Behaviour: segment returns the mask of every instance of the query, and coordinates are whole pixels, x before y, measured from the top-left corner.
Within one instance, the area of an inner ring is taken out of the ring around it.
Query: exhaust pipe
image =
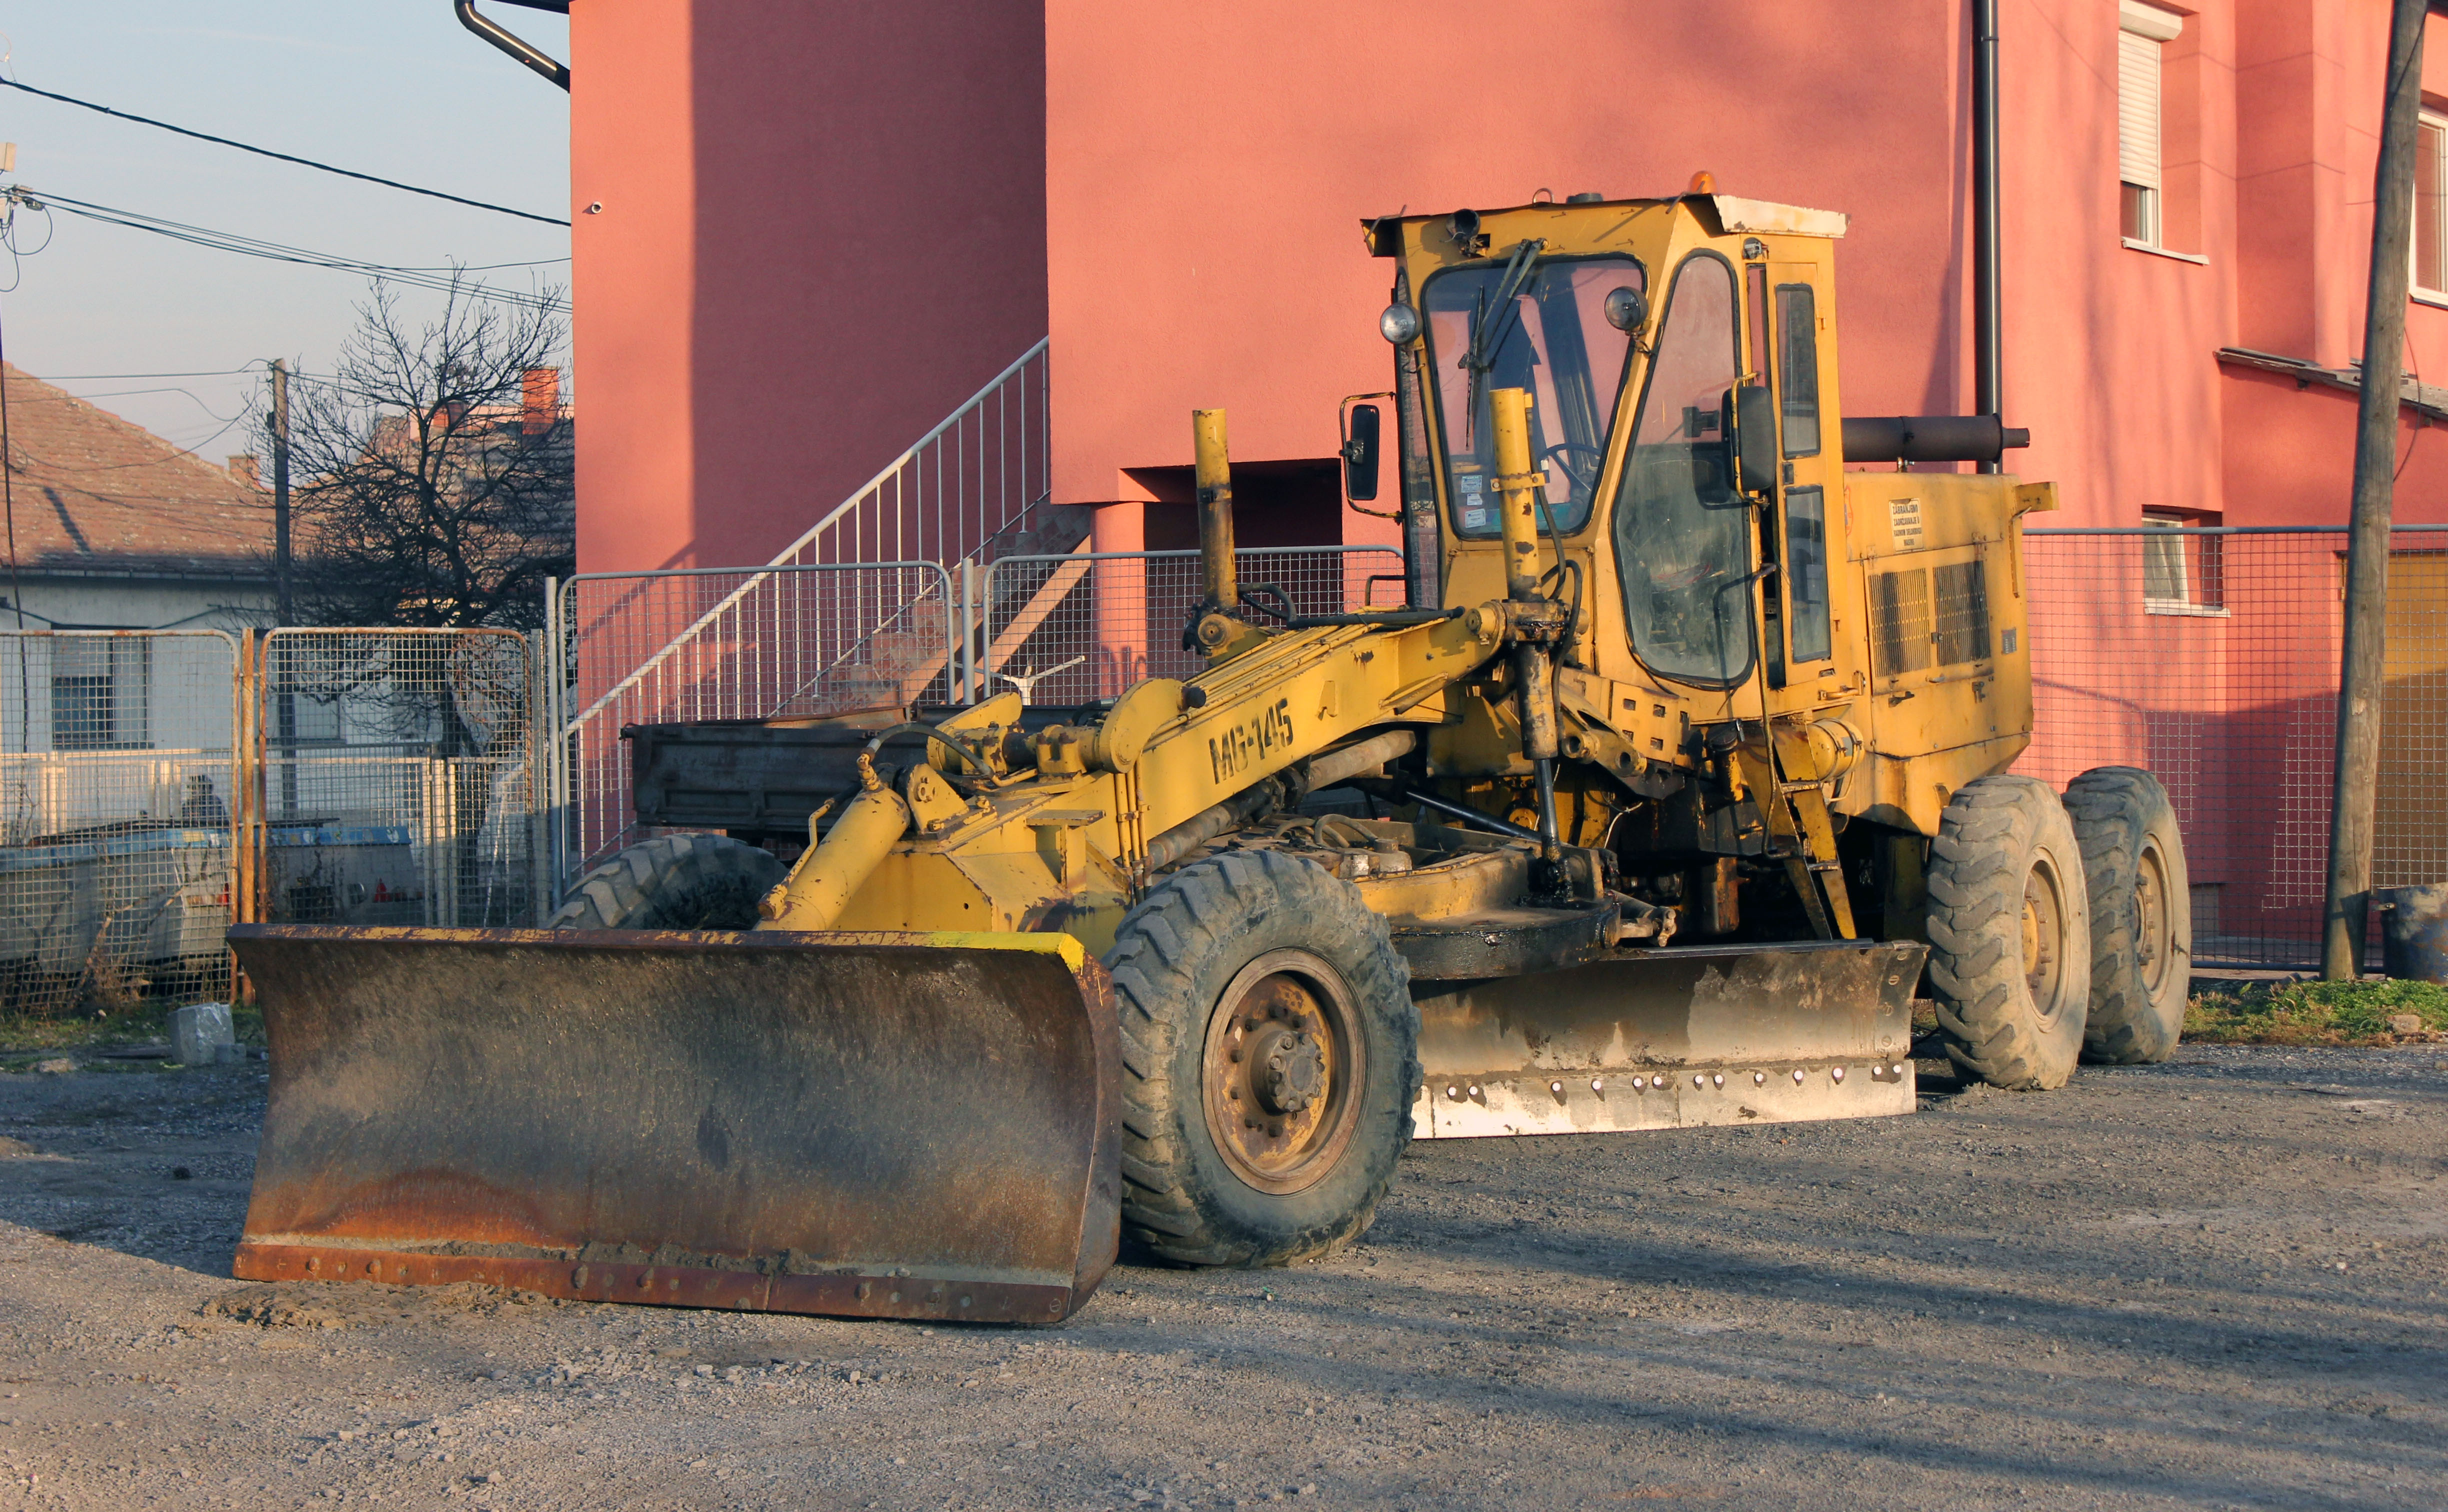
[[[1843,423],[1843,450],[1845,462],[1954,462],[1999,463],[2005,450],[2029,447],[2029,429],[2003,427],[1997,413],[1965,416],[1846,417]]]

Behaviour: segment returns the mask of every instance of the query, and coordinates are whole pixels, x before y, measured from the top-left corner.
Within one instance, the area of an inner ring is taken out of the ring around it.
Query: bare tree
[[[544,580],[574,570],[574,449],[571,424],[559,404],[555,361],[568,335],[559,289],[505,298],[453,275],[439,318],[413,330],[402,320],[393,290],[377,281],[330,377],[300,381],[290,410],[296,614],[307,624],[533,627],[541,623]],[[551,395],[530,387],[551,373]]]
[[[403,319],[393,290],[377,281],[328,377],[302,378],[292,391],[289,431],[296,620],[306,626],[532,629],[542,623],[545,580],[574,570],[573,427],[559,400],[558,356],[568,335],[559,289],[507,296],[452,276],[438,318],[415,328]],[[348,709],[352,725],[448,756],[503,755],[501,704],[524,692],[522,663],[503,660],[498,641],[453,641],[424,647],[351,640],[280,641],[275,662],[275,740],[286,750],[298,744],[300,708]]]

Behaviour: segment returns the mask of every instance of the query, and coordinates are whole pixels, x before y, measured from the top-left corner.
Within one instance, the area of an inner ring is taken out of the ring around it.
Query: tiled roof
[[[22,572],[258,577],[272,548],[273,518],[270,493],[245,485],[220,467],[180,450],[164,439],[8,365],[0,370],[7,386],[10,480],[17,563]]]

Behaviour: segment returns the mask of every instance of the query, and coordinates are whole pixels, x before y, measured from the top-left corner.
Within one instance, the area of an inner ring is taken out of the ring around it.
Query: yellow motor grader
[[[2004,1087],[2056,1086],[2079,1057],[2150,1061],[2172,1048],[2187,987],[2190,927],[2182,841],[2159,784],[2133,768],[2087,773],[2064,795],[2008,771],[2033,726],[2020,517],[2055,507],[2051,486],[1946,469],[1845,470],[1845,462],[1993,462],[2026,439],[1989,417],[1845,418],[1839,399],[1832,258],[1842,216],[1701,192],[1662,201],[1574,201],[1367,222],[1373,252],[1394,261],[1395,440],[1412,607],[1304,616],[1279,587],[1236,582],[1224,416],[1194,417],[1204,600],[1183,633],[1204,667],[1081,709],[1038,710],[1012,694],[966,705],[636,732],[641,822],[679,825],[711,792],[765,816],[649,838],[581,879],[548,930],[241,927],[231,937],[266,1013],[274,1079],[239,1275],[512,1284],[569,1297],[905,1317],[1051,1322],[1080,1307],[1118,1253],[1192,1265],[1271,1265],[1322,1253],[1364,1232],[1408,1140],[1903,1114],[1915,1107],[1912,1010],[1923,982],[1956,1065]],[[1374,398],[1347,404],[1348,492],[1377,496],[1382,412]],[[764,845],[779,823],[805,841],[788,868]]]

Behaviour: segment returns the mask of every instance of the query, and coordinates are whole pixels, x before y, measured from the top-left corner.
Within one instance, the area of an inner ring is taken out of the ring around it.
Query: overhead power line
[[[243,374],[263,364],[257,361],[239,369],[159,373],[129,373],[76,374],[28,374],[48,383],[86,381],[236,375]]]
[[[470,269],[395,267],[301,249],[229,233],[217,231],[16,186],[8,191],[9,197],[25,202],[56,207],[81,217],[158,235],[193,244],[273,260],[335,269],[414,287],[456,293],[541,310],[562,308],[562,300],[542,295],[524,294],[459,280],[458,275]],[[540,262],[482,265],[486,268],[544,265]]]
[[[410,184],[231,140],[0,78],[1,86],[109,116],[321,171],[484,210],[566,228],[571,224],[565,220],[528,212]]]

